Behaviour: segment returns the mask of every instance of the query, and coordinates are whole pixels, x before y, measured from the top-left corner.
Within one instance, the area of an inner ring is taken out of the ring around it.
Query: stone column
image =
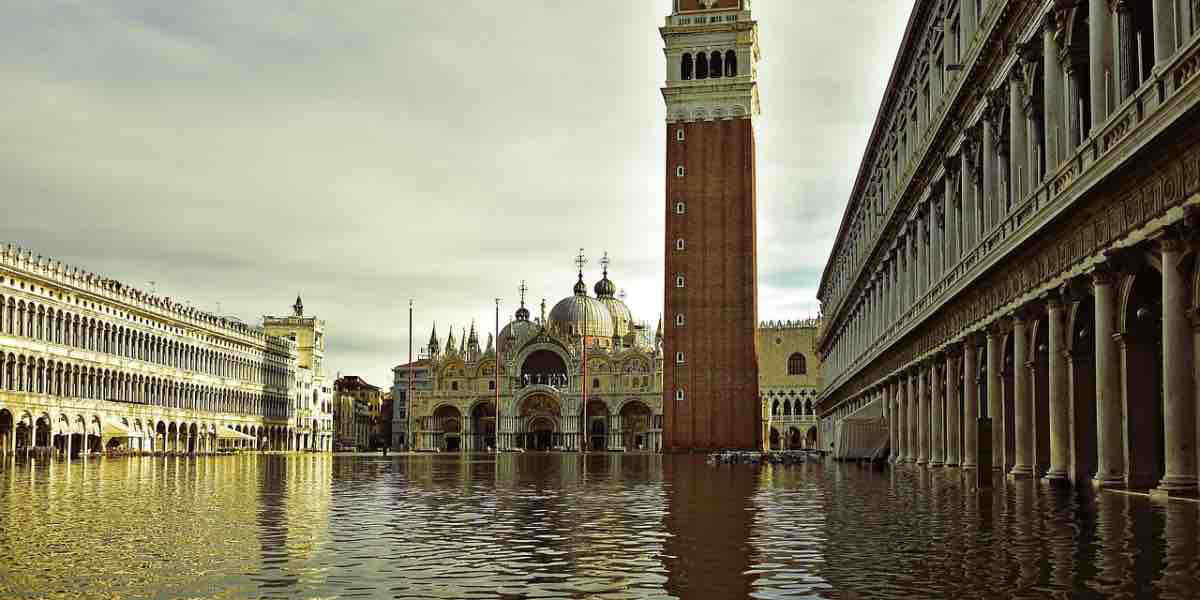
[[[994,324],[988,329],[986,341],[987,347],[986,365],[987,373],[986,388],[988,412],[988,416],[992,421],[992,444],[993,468],[1002,470],[1004,466],[1003,453],[1005,446],[1003,423],[1003,397],[1001,365],[1003,348],[1001,330]]]
[[[1025,82],[1019,60],[1009,76],[1009,143],[1007,144],[1009,153],[1009,165],[1008,176],[1012,193],[1012,205],[1017,206],[1024,197],[1030,177],[1029,168],[1027,121],[1024,105],[1024,89],[1026,85],[1033,85],[1033,81]]]
[[[976,241],[984,236],[997,223],[996,207],[999,206],[996,182],[996,173],[997,159],[996,138],[993,125],[988,119],[983,119],[983,126],[982,190],[983,202],[983,230],[979,232],[979,237]]]
[[[1029,361],[1029,343],[1028,326],[1031,320],[1026,308],[1013,313],[1013,342],[1014,350],[1013,365],[1015,453],[1015,462],[1008,476],[1017,479],[1031,478],[1034,473],[1034,420],[1031,378],[1031,372],[1027,365]]]
[[[962,11],[960,22],[960,28],[963,47],[960,51],[959,60],[960,64],[964,62],[966,51],[970,47],[978,27],[978,21],[980,17],[976,10],[976,2],[973,0],[960,0],[960,4]]]
[[[1065,329],[1066,308],[1056,293],[1046,297],[1048,317],[1048,367],[1049,371],[1048,386],[1050,453],[1050,466],[1045,476],[1049,481],[1065,481],[1069,478],[1070,458],[1070,395],[1068,385],[1066,336],[1070,334]]]
[[[962,243],[958,236],[959,228],[959,215],[956,211],[958,192],[961,186],[959,179],[960,175],[956,167],[958,162],[954,157],[947,157],[944,162],[944,169],[943,224],[943,263],[948,270],[950,266],[954,265],[961,254]]]
[[[1176,47],[1175,40],[1175,0],[1152,0],[1152,10],[1154,25],[1153,29],[1155,69],[1163,67],[1174,52]],[[1150,51],[1147,47],[1144,51]]]
[[[1188,316],[1188,292],[1184,269],[1186,265],[1181,264],[1185,250],[1185,242],[1170,234],[1158,240],[1162,264],[1162,299],[1163,389],[1165,473],[1156,490],[1172,495],[1197,494],[1197,411],[1192,366],[1193,347]]]
[[[908,382],[907,402],[909,411],[908,416],[908,431],[906,435],[907,447],[907,462],[917,463],[919,458],[919,398],[917,388],[917,373],[915,368],[906,375]]]
[[[1088,0],[1089,44],[1089,66],[1092,124],[1093,129],[1104,123],[1108,116],[1108,110],[1114,103],[1111,95],[1112,79],[1115,75],[1113,65],[1113,17],[1108,0]]]
[[[960,241],[960,255],[965,254],[967,249],[973,246],[977,239],[976,225],[978,218],[975,212],[976,201],[974,194],[974,186],[977,176],[976,167],[972,162],[974,144],[969,132],[960,149],[960,174],[961,192],[960,199],[963,237]]]
[[[943,466],[945,462],[945,436],[944,432],[945,400],[942,394],[942,383],[938,367],[939,361],[935,359],[929,365],[929,384],[931,403],[930,423],[931,427],[930,440],[931,448],[930,457],[930,466]]]
[[[1067,90],[1067,107],[1066,116],[1068,137],[1062,149],[1063,154],[1060,158],[1060,163],[1073,155],[1075,150],[1082,142],[1087,133],[1088,124],[1081,111],[1085,108],[1082,103],[1082,88],[1081,75],[1087,67],[1076,57],[1068,56],[1064,62]]]
[[[1137,46],[1135,36],[1130,0],[1116,0],[1114,4],[1116,15],[1117,37],[1117,73],[1114,78],[1118,88],[1118,102],[1122,102],[1131,96],[1140,82],[1138,78]]]
[[[929,392],[927,380],[926,366],[922,363],[917,366],[917,396],[918,410],[917,433],[917,443],[918,447],[917,464],[926,466],[930,461],[931,450],[930,437],[930,407]]]
[[[894,392],[896,400],[897,411],[898,441],[898,451],[895,463],[907,462],[907,446],[908,442],[907,427],[907,410],[905,398],[905,386],[902,378],[893,382]]]
[[[906,416],[903,398],[903,385],[898,381],[893,381],[891,385],[897,423],[896,428],[897,453],[893,462],[899,463],[905,461],[905,447],[906,441],[905,430]]]
[[[970,334],[963,343],[963,359],[962,363],[963,377],[963,461],[962,465],[964,469],[973,469],[977,467],[978,453],[977,429],[979,400],[977,374],[978,370],[977,339],[975,334]]]
[[[1121,369],[1122,363],[1114,337],[1115,327],[1116,298],[1114,289],[1116,274],[1109,265],[1099,265],[1092,273],[1095,301],[1095,336],[1097,432],[1097,471],[1094,482],[1099,487],[1115,487],[1123,485],[1126,468],[1122,427],[1124,422],[1121,385]]]
[[[961,374],[962,360],[957,347],[953,347],[946,352],[945,369],[945,385],[946,393],[945,404],[947,408],[946,415],[946,445],[947,451],[946,466],[955,467],[960,466],[961,448],[961,431],[959,379]]]

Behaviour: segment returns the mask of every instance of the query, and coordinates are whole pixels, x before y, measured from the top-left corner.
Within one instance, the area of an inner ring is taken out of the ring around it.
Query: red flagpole
[[[500,299],[496,297],[495,302],[495,359],[494,368],[495,390],[495,407],[494,440],[495,450],[498,454],[500,443],[500,422],[501,418],[500,403],[500,389],[501,385],[500,372],[500,346],[499,327]]]
[[[412,451],[414,446],[413,441],[412,420],[413,390],[413,375],[414,371],[413,358],[413,345],[412,341],[413,329],[413,302],[410,298],[409,307],[409,326],[408,363],[408,386],[405,405],[406,415],[406,439],[405,441],[406,451]]]

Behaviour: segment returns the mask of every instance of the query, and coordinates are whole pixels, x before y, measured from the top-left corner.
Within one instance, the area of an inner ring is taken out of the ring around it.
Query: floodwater
[[[830,463],[793,466],[710,466],[693,456],[528,454],[395,456],[261,455],[188,458],[131,458],[78,461],[0,461],[0,598],[746,598],[1195,598],[1200,592],[1198,505],[1187,501],[1155,502],[1140,496],[1052,489],[1034,482],[1004,483],[980,496],[954,470],[882,469]]]

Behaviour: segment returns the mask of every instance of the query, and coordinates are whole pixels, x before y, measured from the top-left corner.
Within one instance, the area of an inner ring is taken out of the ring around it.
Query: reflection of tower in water
[[[700,456],[679,455],[663,457],[663,476],[666,483],[666,515],[663,523],[669,535],[663,545],[667,570],[666,591],[680,598],[745,598],[750,596],[753,578],[747,574],[753,562],[750,541],[755,514],[752,498],[758,489],[758,477],[754,469],[736,466],[715,467],[707,465]]]

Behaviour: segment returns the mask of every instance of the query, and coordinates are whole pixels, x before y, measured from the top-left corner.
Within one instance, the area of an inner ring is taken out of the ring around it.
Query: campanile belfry
[[[756,22],[752,18],[749,0],[674,0],[674,10],[660,31],[665,43],[666,85],[662,90],[666,106],[665,290],[664,381],[664,451],[684,452],[722,448],[759,449],[761,445],[755,331],[757,321],[756,256],[756,181],[754,119],[759,110],[756,70],[759,53]]]

